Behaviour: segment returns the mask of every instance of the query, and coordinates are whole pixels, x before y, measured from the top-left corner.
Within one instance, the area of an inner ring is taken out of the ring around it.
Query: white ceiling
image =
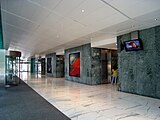
[[[99,40],[99,38],[108,39],[115,37],[118,35],[137,30],[148,28],[153,26],[160,25],[160,0],[1,0],[2,23],[3,25],[3,35],[5,47],[14,50],[19,50],[23,52],[23,55],[28,56],[38,54],[42,54],[52,52],[59,50],[64,49]],[[85,10],[85,13],[80,11]]]

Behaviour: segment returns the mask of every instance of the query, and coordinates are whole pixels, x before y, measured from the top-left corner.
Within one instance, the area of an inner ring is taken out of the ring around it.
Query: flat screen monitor
[[[143,50],[143,48],[142,41],[139,39],[135,39],[133,40],[125,41],[124,44],[125,50],[128,51],[134,51]]]

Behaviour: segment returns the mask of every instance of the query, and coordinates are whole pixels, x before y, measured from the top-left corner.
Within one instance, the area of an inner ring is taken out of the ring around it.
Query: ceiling
[[[113,38],[119,35],[127,33],[133,31],[148,28],[153,26],[160,25],[160,0],[1,0],[1,7],[2,19],[3,31],[4,45],[6,49],[17,50],[22,51],[23,56],[28,56],[40,54],[45,54],[59,50],[65,49],[81,45],[82,44],[98,41],[104,39],[108,39]],[[81,11],[84,10],[84,12]]]

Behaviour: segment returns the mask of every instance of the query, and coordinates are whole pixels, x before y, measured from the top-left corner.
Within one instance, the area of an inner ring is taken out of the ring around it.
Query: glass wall
[[[5,83],[5,50],[1,49],[0,50],[0,83],[6,84]]]

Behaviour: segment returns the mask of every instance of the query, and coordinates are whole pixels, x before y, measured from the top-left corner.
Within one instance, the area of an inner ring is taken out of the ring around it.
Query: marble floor
[[[116,86],[107,84],[91,86],[73,82],[68,81],[63,78],[54,78],[37,75],[33,76],[30,76],[26,74],[24,74],[20,76],[23,80],[39,94],[52,104],[58,109],[66,115],[73,120],[160,120],[160,100],[152,98],[121,92],[116,91]],[[44,106],[39,106],[42,107]]]

